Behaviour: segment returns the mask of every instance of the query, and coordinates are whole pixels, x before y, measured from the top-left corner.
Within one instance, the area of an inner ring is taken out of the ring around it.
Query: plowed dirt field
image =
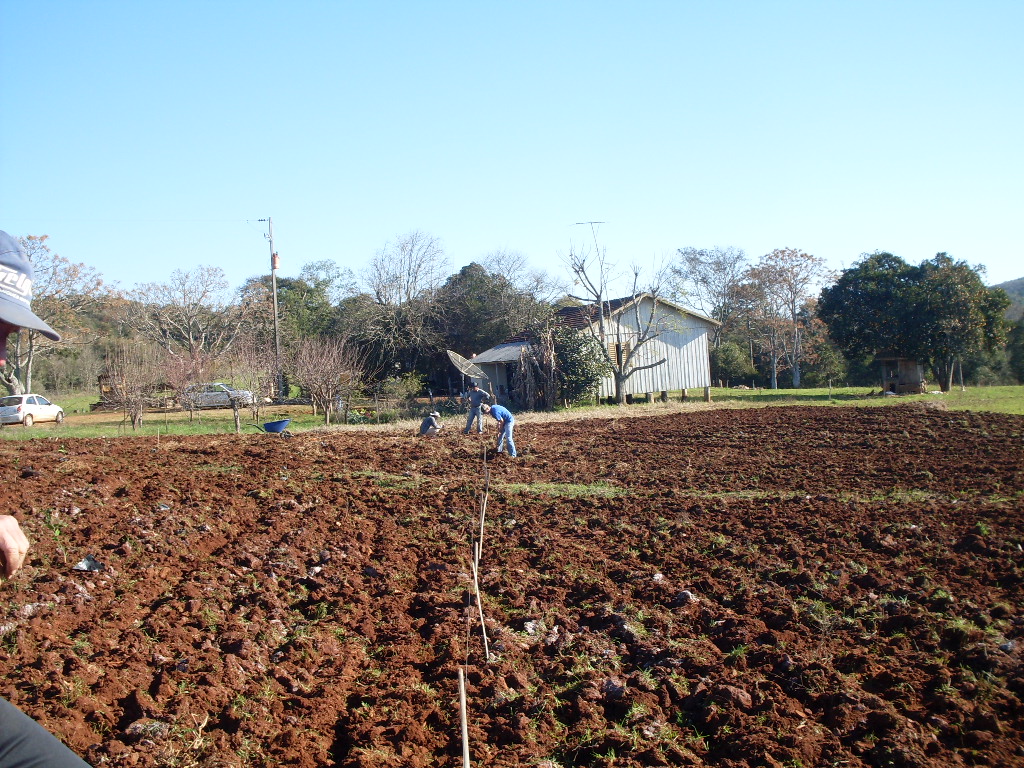
[[[458,672],[466,674],[469,756],[479,766],[919,766],[1024,766],[1024,418],[917,408],[784,408],[520,424],[518,459],[486,454],[495,434],[463,436],[455,425],[433,441],[401,433],[310,432],[287,439],[267,435],[0,442],[5,512],[17,515],[34,545],[25,568],[0,587],[0,691],[96,766],[460,766],[462,762]],[[482,529],[476,599],[472,554]],[[103,570],[75,570],[91,554]]]

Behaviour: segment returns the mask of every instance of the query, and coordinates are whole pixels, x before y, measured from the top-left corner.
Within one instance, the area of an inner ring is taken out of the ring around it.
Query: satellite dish
[[[488,377],[483,370],[462,356],[448,349],[447,353],[453,365],[464,375],[482,381],[487,381]]]

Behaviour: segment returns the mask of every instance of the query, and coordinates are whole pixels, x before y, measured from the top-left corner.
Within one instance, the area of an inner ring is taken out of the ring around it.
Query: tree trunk
[[[792,365],[792,385],[795,390],[801,387],[801,376],[800,363],[802,351],[800,328],[798,324],[795,330],[794,337],[793,350],[791,359]]]
[[[620,371],[616,369],[613,373],[615,389],[615,398],[617,404],[622,405],[625,403],[625,397],[624,390],[625,378]]]
[[[5,372],[0,373],[0,381],[8,390],[9,394],[13,395],[24,394],[25,391],[21,381],[14,372],[9,373]]]
[[[951,359],[946,360],[936,361],[932,366],[938,383],[942,392],[947,393],[951,390],[953,377],[955,366],[955,361]]]

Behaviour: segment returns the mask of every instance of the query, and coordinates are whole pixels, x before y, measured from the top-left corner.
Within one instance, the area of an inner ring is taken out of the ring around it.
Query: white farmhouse
[[[601,317],[596,304],[561,308],[554,316],[554,324],[572,327],[599,337],[607,347],[611,358],[620,364],[628,360],[626,372],[633,371],[623,384],[625,395],[660,394],[676,391],[710,386],[709,338],[719,322],[661,298],[645,294],[604,302],[604,332],[600,331]],[[514,378],[524,350],[531,342],[524,333],[472,357],[471,361],[487,375],[490,385],[499,399],[506,399],[515,386]],[[615,397],[615,378],[610,374],[601,382],[599,394],[602,398]]]

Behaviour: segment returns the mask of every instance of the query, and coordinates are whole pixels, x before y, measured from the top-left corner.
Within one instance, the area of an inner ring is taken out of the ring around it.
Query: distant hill
[[[1015,322],[1021,318],[1024,313],[1024,278],[1019,278],[1014,280],[1009,281],[990,287],[1000,288],[1004,290],[1009,296],[1012,302],[1006,313],[1008,319]]]

